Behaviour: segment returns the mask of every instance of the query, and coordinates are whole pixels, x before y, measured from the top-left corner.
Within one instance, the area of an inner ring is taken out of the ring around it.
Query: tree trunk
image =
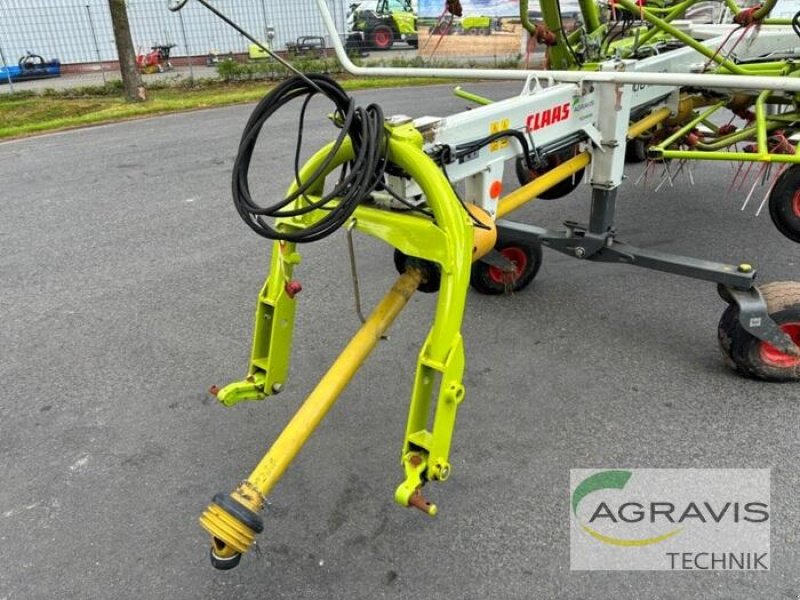
[[[130,102],[141,102],[147,99],[141,76],[137,68],[135,51],[131,35],[125,0],[108,0],[111,17],[126,100]]]

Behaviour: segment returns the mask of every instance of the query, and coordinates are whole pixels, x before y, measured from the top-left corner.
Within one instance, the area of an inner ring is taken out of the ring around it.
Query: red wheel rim
[[[388,32],[384,31],[378,31],[375,35],[375,42],[378,47],[383,48],[387,46],[390,42],[390,37]]]
[[[771,344],[762,341],[760,345],[760,356],[762,361],[768,365],[780,368],[792,368],[800,365],[800,358],[783,352]],[[785,333],[789,335],[795,344],[800,345],[800,323],[789,323],[780,326],[781,330]]]
[[[526,270],[528,259],[525,253],[521,248],[515,247],[506,247],[499,252],[507,259],[512,262],[514,269],[514,273],[507,273],[497,267],[489,266],[489,277],[495,283],[503,285],[517,281]]]
[[[792,201],[792,210],[795,217],[800,218],[800,190],[797,190],[794,195]]]

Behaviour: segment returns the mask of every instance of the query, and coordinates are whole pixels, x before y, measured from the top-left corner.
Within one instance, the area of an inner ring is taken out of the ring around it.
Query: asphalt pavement
[[[230,172],[238,140],[251,107],[237,106],[91,128],[0,144],[0,349],[0,458],[0,600],[59,598],[281,599],[285,598],[620,599],[795,599],[800,596],[799,387],[750,381],[727,369],[717,348],[716,327],[724,305],[711,284],[624,266],[591,264],[548,252],[534,286],[506,298],[469,294],[465,326],[467,396],[458,415],[450,481],[426,488],[441,510],[435,520],[395,505],[391,496],[402,478],[399,455],[417,352],[430,325],[435,297],[417,294],[271,495],[259,544],[233,572],[216,572],[208,563],[208,539],[196,520],[216,492],[228,492],[246,476],[359,324],[353,305],[345,237],[341,233],[304,248],[291,378],[282,394],[264,401],[224,409],[207,394],[208,386],[238,379],[246,372],[255,300],[269,265],[270,244],[244,225],[230,201]],[[772,468],[772,571],[768,572],[571,572],[569,558],[569,469],[583,467],[701,467]],[[642,166],[633,166],[619,196],[618,230],[622,239],[641,246],[760,267],[760,281],[800,279],[799,248],[776,232],[767,215],[739,209],[747,190],[726,191],[733,170],[725,164],[695,164],[693,186],[685,175],[656,192],[657,174],[635,185]],[[264,133],[253,163],[253,188],[273,200],[290,181],[296,112],[285,112]],[[465,107],[445,86],[357,92],[358,103],[380,102],[387,113],[444,115]],[[365,304],[375,303],[395,278],[391,248],[359,236],[357,252]],[[518,220],[555,226],[565,219],[587,220],[589,188],[583,185],[566,199],[537,202],[516,214]],[[309,120],[304,155],[330,137],[323,112]],[[492,83],[466,86],[491,97],[514,94],[517,86]]]

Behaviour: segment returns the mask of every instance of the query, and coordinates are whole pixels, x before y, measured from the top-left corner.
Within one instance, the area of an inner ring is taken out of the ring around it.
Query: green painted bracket
[[[434,217],[385,210],[363,204],[354,211],[351,222],[357,230],[382,240],[406,254],[437,263],[440,271],[440,287],[433,324],[417,360],[417,373],[411,399],[409,420],[403,454],[406,479],[397,489],[395,499],[404,506],[412,505],[433,516],[438,509],[422,497],[421,488],[426,481],[447,479],[451,470],[448,457],[455,426],[456,411],[465,394],[462,382],[465,359],[461,331],[472,260],[473,224],[444,174],[423,149],[423,137],[411,124],[389,127],[388,159],[417,182]],[[301,261],[294,244],[274,243],[272,251],[270,274],[258,298],[249,373],[245,380],[231,384],[217,394],[220,401],[229,406],[241,401],[261,399],[280,390],[287,379],[298,291],[292,280],[294,268]],[[298,180],[303,181],[319,168],[324,171],[306,198],[297,198],[296,204],[316,201],[323,192],[325,178],[339,166],[353,158],[352,145],[348,139],[338,149],[331,161],[330,155],[335,146],[330,144],[313,155],[300,171]],[[290,230],[312,226],[325,212],[315,211],[302,216],[279,220],[276,226]],[[425,431],[428,413],[433,405],[433,380],[441,378],[432,432]],[[296,181],[288,190],[291,194],[297,187]]]
[[[493,103],[495,101],[490,99],[471,92],[465,90],[460,86],[456,86],[453,91],[454,95],[461,98],[474,103],[481,105],[488,105]]]
[[[417,452],[408,452],[403,457],[402,463],[406,476],[405,481],[399,485],[395,492],[395,501],[402,506],[409,506],[411,499],[421,488],[425,484],[424,476],[427,466],[424,454]]]
[[[300,256],[295,251],[295,244],[284,243],[273,243],[270,274],[259,295],[257,302],[248,374],[245,380],[228,385],[218,392],[217,399],[226,406],[232,406],[240,402],[250,400],[262,400],[271,395],[279,393],[288,377],[293,328],[297,301],[295,297],[297,290],[292,278],[294,268],[300,261]]]
[[[455,333],[448,347],[443,350],[440,337],[443,333],[432,330],[420,353],[409,412],[404,447],[404,456],[411,452],[416,452],[425,456],[427,468],[424,479],[432,481],[445,481],[451,474],[449,454],[456,422],[457,409],[465,397],[465,389],[462,383],[465,361],[463,342],[460,333]],[[434,407],[434,390],[439,380],[439,386],[431,432],[426,429],[431,411]],[[403,485],[407,488],[412,484],[407,480]]]
[[[232,406],[242,401],[263,399],[266,395],[262,392],[264,385],[264,378],[263,374],[255,374],[242,381],[235,382],[228,385],[216,392],[217,399],[225,406]]]
[[[441,282],[433,324],[419,356],[404,450],[406,479],[397,490],[396,500],[404,505],[412,504],[433,516],[437,507],[423,500],[419,491],[425,481],[447,479],[450,473],[449,452],[454,432],[456,411],[465,394],[462,382],[465,358],[460,329],[464,313],[472,259],[473,224],[442,171],[423,150],[423,137],[411,124],[389,128],[388,159],[416,181],[425,196],[433,217],[384,210],[366,205],[358,206],[351,220],[357,230],[382,240],[406,254],[434,262],[439,266]],[[294,268],[300,261],[294,244],[275,243],[273,247],[270,274],[259,296],[248,377],[221,390],[218,396],[224,404],[231,405],[244,400],[262,399],[281,390],[287,378],[296,306],[295,291],[291,286]],[[306,199],[298,198],[295,203],[313,202],[323,193],[325,177],[353,157],[352,143],[348,140],[340,146],[332,160],[330,155],[334,147],[331,143],[313,155],[300,171],[299,178],[302,182],[323,165],[324,171]],[[325,213],[316,211],[303,216],[279,220],[276,226],[286,229],[300,229],[310,226]],[[428,413],[433,404],[433,380],[441,378],[432,433],[424,431]],[[290,194],[298,187],[296,181],[289,189]]]

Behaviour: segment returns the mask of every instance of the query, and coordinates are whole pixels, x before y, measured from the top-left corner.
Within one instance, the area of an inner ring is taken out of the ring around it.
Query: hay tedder
[[[465,351],[460,333],[468,287],[489,295],[518,291],[532,282],[541,262],[541,246],[584,260],[626,264],[713,282],[727,305],[718,327],[719,343],[725,360],[743,375],[770,381],[796,382],[800,376],[800,283],[778,282],[756,287],[756,270],[749,264],[725,264],[634,247],[622,241],[615,228],[615,200],[627,160],[647,160],[670,179],[689,172],[693,159],[737,162],[733,185],[763,184],[763,199],[779,232],[800,243],[800,157],[797,150],[800,32],[798,18],[772,24],[767,17],[776,0],[748,9],[726,0],[732,23],[700,26],[680,19],[696,0],[640,4],[630,0],[614,0],[614,19],[602,19],[593,0],[580,0],[583,26],[568,35],[561,30],[557,0],[541,0],[543,23],[528,23],[526,0],[520,2],[523,25],[546,47],[550,70],[362,68],[349,62],[324,0],[316,1],[342,64],[355,75],[408,76],[521,81],[521,94],[494,102],[458,88],[456,93],[479,104],[475,109],[444,117],[385,116],[377,104],[359,108],[335,81],[321,75],[299,75],[278,85],[257,105],[242,135],[233,175],[234,204],[245,222],[257,233],[273,241],[270,273],[258,298],[248,374],[243,380],[211,390],[224,405],[263,399],[286,389],[298,287],[293,274],[300,262],[299,248],[340,228],[373,236],[393,247],[398,278],[253,471],[231,494],[217,494],[200,521],[212,537],[211,559],[216,568],[233,568],[264,528],[259,514],[269,493],[355,373],[416,290],[438,294],[433,324],[419,352],[401,458],[404,477],[394,494],[397,502],[435,516],[438,508],[423,496],[424,485],[451,477],[449,456],[458,408],[464,398]],[[331,119],[339,130],[333,141],[296,168],[285,199],[265,207],[251,196],[247,174],[261,128],[274,112],[293,100],[301,101],[301,125],[311,96],[327,97],[334,106]],[[557,198],[574,190],[584,173],[591,190],[589,222],[566,221],[562,230],[553,230],[506,219],[516,209],[535,198]],[[504,194],[503,173],[512,160],[522,186]],[[254,41],[206,0],[196,0]],[[447,10],[459,14],[458,2],[447,0]],[[178,11],[187,0],[168,3]]]

